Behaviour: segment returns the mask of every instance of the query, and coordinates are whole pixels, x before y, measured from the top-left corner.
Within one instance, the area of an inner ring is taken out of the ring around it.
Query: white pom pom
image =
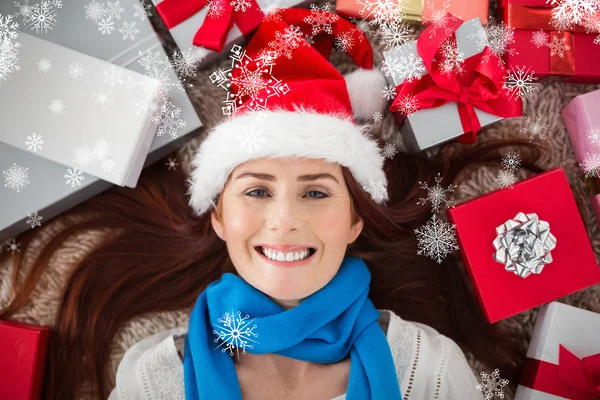
[[[383,96],[382,90],[384,89],[387,83],[384,75],[377,69],[368,69],[358,68],[358,69],[344,76],[353,110],[355,117],[364,120],[371,119],[375,112],[383,112],[387,104],[387,100]]]

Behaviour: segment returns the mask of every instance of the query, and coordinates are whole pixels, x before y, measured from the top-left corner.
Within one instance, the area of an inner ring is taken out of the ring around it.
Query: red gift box
[[[498,190],[461,204],[447,210],[450,221],[455,224],[460,251],[483,312],[488,322],[493,323],[565,296],[600,282],[600,272],[597,261],[563,168],[557,168],[524,180],[509,188]],[[496,251],[493,243],[497,235],[496,228],[520,213],[537,213],[539,220],[549,222],[550,233],[556,238],[556,247],[551,251],[552,261],[538,274],[532,274],[524,278],[506,270],[504,265],[495,261],[493,257]]]
[[[600,33],[586,33],[586,28],[576,24],[571,31],[558,32],[549,22],[552,16],[552,5],[545,0],[502,0],[500,4],[504,23],[509,27],[514,28],[514,43],[509,44],[509,48],[514,50],[512,54],[505,54],[505,59],[509,67],[527,67],[534,77],[541,78],[551,75],[564,76],[566,82],[581,83],[600,83],[600,45],[593,42]],[[552,42],[554,36],[560,41],[564,40],[570,49],[563,52],[562,56],[558,53],[551,56],[551,49],[547,46],[537,47],[532,41],[533,32],[544,30],[548,35],[548,42]]]
[[[44,373],[47,348],[50,328],[46,327],[12,321],[0,321],[0,399],[21,400],[27,400],[40,399]]]

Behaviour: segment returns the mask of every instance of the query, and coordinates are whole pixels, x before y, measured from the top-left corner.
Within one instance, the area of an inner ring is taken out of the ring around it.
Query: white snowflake
[[[34,152],[34,153],[41,150],[44,143],[41,136],[36,134],[37,133],[33,133],[32,135],[27,136],[26,147],[27,145],[28,150]]]
[[[104,3],[99,3],[95,0],[92,0],[92,2],[85,5],[86,18],[91,20],[97,22],[106,14],[106,9]]]
[[[499,63],[503,63],[502,58],[505,54],[514,55],[518,54],[515,48],[511,47],[515,40],[514,36],[515,32],[514,28],[506,26],[503,21],[497,24],[494,23],[491,16],[486,26],[480,31],[474,34],[470,33],[467,37],[476,39],[477,41],[479,51],[483,50],[488,45],[494,54],[498,55]],[[488,62],[491,58],[485,57],[483,61]]]
[[[196,72],[199,67],[201,62],[205,59],[209,52],[208,50],[202,47],[191,47],[182,52],[176,50],[172,59],[172,64],[180,79],[188,78],[196,75]]]
[[[397,106],[397,110],[401,112],[402,114],[407,115],[411,114],[418,111],[419,105],[418,99],[411,95],[405,95],[399,99]]]
[[[417,255],[424,255],[435,260],[440,264],[446,256],[450,254],[454,251],[458,250],[455,233],[455,224],[451,225],[437,217],[434,213],[432,217],[424,226],[414,230],[417,237],[418,245],[418,250]]]
[[[587,177],[600,177],[599,171],[600,169],[600,154],[596,153],[587,153],[582,163],[579,164],[581,169],[585,173]]]
[[[114,23],[111,18],[102,18],[98,24],[98,30],[103,34],[110,34],[114,29]]]
[[[363,19],[359,19],[351,17],[350,20],[356,27],[354,28],[366,35],[372,35],[376,32],[371,28],[369,21],[367,21]]]
[[[152,16],[151,10],[152,6],[151,4],[140,4],[138,3],[133,5],[134,9],[134,13],[133,18],[139,17],[142,21],[145,21],[148,17]]]
[[[87,166],[94,163],[95,156],[92,150],[86,144],[80,147],[79,147],[74,150],[74,157],[73,162],[78,165],[79,169],[83,169]]]
[[[7,170],[3,171],[5,182],[4,187],[9,187],[19,193],[26,185],[30,184],[28,173],[28,168],[22,167],[14,162],[11,167]]]
[[[283,32],[279,31],[275,31],[275,40],[268,42],[268,47],[272,49],[278,57],[283,56],[291,60],[292,56],[292,51],[301,45],[305,45],[307,44],[299,27],[292,25],[285,28]]]
[[[451,31],[448,27],[448,23],[456,19],[456,17],[460,17],[449,13],[447,11],[450,7],[450,0],[444,0],[443,4],[441,9],[436,9],[437,2],[435,2],[428,0],[427,3],[427,7],[431,10],[431,16],[422,16],[421,23],[425,25],[429,24],[433,25],[433,29],[431,29],[430,33],[430,37],[436,36],[438,29],[444,29],[445,34],[447,34]]]
[[[267,141],[263,134],[263,130],[253,124],[251,124],[243,127],[239,132],[234,132],[235,138],[240,148],[246,150],[247,153],[258,152],[263,144]]]
[[[52,100],[50,106],[48,107],[51,112],[55,115],[64,113],[63,112],[65,107],[64,103],[60,100]]]
[[[600,144],[600,126],[592,126],[594,127],[590,127],[586,133],[586,138],[589,144],[593,145],[594,146],[599,146]]]
[[[78,62],[74,62],[76,63],[71,64],[68,69],[68,73],[72,78],[77,79],[81,78],[83,75],[83,70],[84,72],[83,66]]]
[[[113,65],[111,65],[110,69],[105,71],[103,71],[104,77],[104,81],[102,82],[114,88],[117,84],[122,84],[123,82],[121,78],[122,73],[123,71],[119,68],[118,68]]]
[[[353,48],[354,44],[354,38],[351,31],[345,31],[335,36],[334,43],[335,47],[340,51],[349,52]]]
[[[42,72],[46,73],[52,68],[51,63],[48,59],[43,58],[37,63],[38,69],[41,73]]]
[[[111,159],[104,159],[103,161],[102,159],[101,167],[104,172],[112,172],[115,166],[115,164],[113,160]]]
[[[419,199],[417,203],[419,205],[423,205],[427,204],[427,201],[431,203],[433,212],[438,213],[441,205],[444,204],[448,207],[454,207],[452,200],[447,199],[448,194],[453,192],[458,186],[451,184],[446,188],[441,187],[440,184],[442,180],[441,174],[439,172],[435,178],[436,185],[429,188],[428,182],[419,182],[421,189],[427,190],[427,196]]]
[[[12,72],[20,70],[18,55],[18,50],[21,45],[17,41],[5,39],[0,41],[0,82],[7,80],[9,76]]]
[[[37,211],[31,214],[27,214],[28,218],[25,222],[30,225],[32,230],[36,227],[34,226],[40,226],[41,228],[41,221],[43,218],[42,216],[38,215]]]
[[[375,112],[372,117],[374,121],[378,122],[382,120],[383,116],[382,116],[381,112]]]
[[[547,45],[550,49],[550,56],[558,55],[561,58],[565,57],[564,56],[565,51],[567,51],[571,49],[569,45],[566,42],[567,38],[565,37],[561,37],[560,40],[557,36],[553,36],[552,41],[552,42]]]
[[[398,152],[394,144],[390,143],[386,143],[384,146],[384,148],[382,150],[382,154],[383,154],[385,158],[392,159]]]
[[[589,15],[600,12],[600,3],[596,0],[561,0],[552,10],[552,15],[554,19],[567,21],[573,24],[581,24],[584,19]]]
[[[512,65],[507,72],[507,76],[503,77],[504,81],[503,88],[507,90],[510,98],[515,98],[513,99],[528,97],[536,88],[534,83],[539,78],[533,77],[533,70],[531,73],[529,66],[525,71],[526,65],[513,67]]]
[[[422,75],[428,73],[423,63],[421,58],[413,53],[402,52],[402,55],[397,55],[397,53],[386,58],[382,63],[381,69],[386,76],[392,76],[395,82],[405,80],[408,82],[421,79]]]
[[[24,23],[37,33],[43,34],[54,28],[56,24],[57,9],[61,8],[54,2],[47,0],[41,0],[40,2],[30,6],[28,4],[24,11],[22,8],[17,15],[22,15]],[[16,7],[20,7],[19,3],[15,3]]]
[[[273,60],[277,56],[272,51],[268,55],[253,59],[247,55],[240,45],[233,45],[230,56],[232,63],[231,68],[224,70],[219,68],[209,76],[211,82],[227,91],[227,98],[224,102],[223,113],[228,116],[244,109],[255,113],[265,110],[269,97],[285,95],[290,90],[287,84],[272,75]]]
[[[374,201],[379,202],[385,198],[387,194],[387,189],[383,181],[379,180],[375,181],[370,179],[368,185],[363,187],[364,190],[369,193]]]
[[[104,110],[107,104],[112,104],[115,102],[110,98],[111,92],[109,91],[105,92],[104,88],[100,86],[96,92],[92,92],[91,94],[94,99],[93,104],[93,106],[98,106],[98,105]]]
[[[121,19],[121,15],[125,10],[124,8],[120,6],[120,1],[118,0],[113,2],[109,1],[106,4],[106,14],[109,19],[113,19],[112,18],[120,20]]]
[[[460,75],[464,73],[464,54],[459,51],[457,43],[455,39],[449,38],[442,43],[441,48],[441,57],[440,68],[443,74],[449,74],[453,74],[452,73]]]
[[[480,374],[482,381],[475,386],[476,390],[480,391],[484,394],[485,400],[491,400],[496,396],[500,398],[504,398],[503,388],[509,384],[509,381],[506,379],[501,379],[499,374],[499,370],[495,369],[491,375],[481,370]]]
[[[230,0],[229,2],[234,11],[239,12],[244,12],[251,7],[252,3],[248,0]]]
[[[261,9],[263,12],[265,16],[264,20],[271,20],[269,19],[274,18],[279,14],[281,10],[280,6],[281,0],[268,0],[263,3],[261,3]]]
[[[102,137],[92,143],[92,152],[94,160],[103,160],[112,155],[111,143],[107,141]]]
[[[159,125],[157,131],[156,135],[161,136],[168,133],[172,138],[178,138],[178,129],[185,127],[187,123],[181,119],[181,108],[176,107],[172,102],[168,101],[161,105],[160,114],[152,117],[152,121]]]
[[[383,97],[387,100],[391,100],[395,98],[397,94],[396,88],[394,86],[390,85],[387,86],[386,85],[382,91],[383,95]]]
[[[13,15],[2,16],[0,13],[0,41],[7,40],[13,40],[17,39],[18,35],[17,29],[19,26],[18,22],[13,21]]]
[[[594,41],[595,44],[600,44],[600,11],[587,16],[582,23],[586,30],[586,34],[594,33],[598,33]],[[600,9],[600,4],[599,7]]]
[[[529,140],[532,141],[537,137],[545,141],[546,137],[545,131],[551,126],[543,123],[541,115],[537,115],[536,119],[532,119],[526,116],[525,119],[525,126],[520,129],[520,133],[529,133],[530,135]]]
[[[164,164],[168,166],[168,170],[172,170],[176,169],[177,166],[179,166],[179,162],[178,164],[176,158],[173,158],[173,159],[169,157],[167,162]]]
[[[380,44],[384,44],[389,49],[403,45],[413,40],[414,40],[414,30],[408,24],[403,21],[385,21],[380,26],[381,37]]]
[[[549,34],[545,31],[541,29],[538,31],[534,31],[532,32],[532,36],[531,43],[532,43],[538,48],[540,48],[548,45],[549,35]]]
[[[549,24],[552,28],[554,30],[559,32],[568,31],[572,30],[574,25],[572,22],[567,19],[565,19],[555,18],[553,15],[550,19]]]
[[[11,240],[4,243],[8,246],[7,247],[5,250],[6,251],[10,251],[11,253],[11,255],[13,255],[18,252],[20,252],[19,245],[20,247],[21,243],[17,243],[15,238],[14,240],[14,238]]]
[[[211,0],[208,2],[207,9],[207,16],[210,18],[216,18],[214,19],[221,17],[225,12],[225,6],[224,2],[227,0]]]
[[[499,184],[500,188],[507,188],[512,187],[517,180],[517,178],[512,171],[503,169],[499,173],[499,174],[496,179],[497,183]]]
[[[515,152],[508,152],[503,155],[501,163],[506,170],[513,171],[517,170],[520,166],[521,160],[519,154]]]
[[[325,5],[321,8],[314,4],[310,4],[311,12],[308,16],[304,18],[304,22],[312,26],[312,34],[313,36],[323,32],[330,34],[332,34],[332,28],[331,24],[335,23],[339,19],[338,15],[334,14],[330,11],[331,5],[330,3],[325,3]]]
[[[84,176],[82,175],[82,171],[76,168],[70,169],[72,168],[68,168],[67,172],[65,173],[64,177],[66,180],[65,182],[72,187],[80,186],[83,180],[84,180]]]
[[[232,357],[234,354],[233,350],[237,349],[239,358],[239,348],[242,348],[242,354],[246,354],[246,349],[252,349],[253,345],[249,342],[259,343],[252,339],[258,337],[258,334],[253,331],[257,328],[256,324],[250,326],[254,319],[248,321],[249,315],[242,316],[242,312],[238,311],[236,316],[233,311],[224,313],[222,317],[217,320],[222,325],[212,324],[216,329],[212,332],[217,336],[214,340],[215,343],[222,342],[217,348],[226,345],[221,351],[225,353],[228,349]]]
[[[405,7],[401,3],[401,1],[393,0],[356,0],[356,2],[361,8],[359,12],[360,17],[366,20],[370,20],[372,24],[381,24],[388,21],[394,21],[401,17],[402,11]]]
[[[140,33],[140,30],[136,28],[136,22],[133,22],[129,23],[125,21],[123,21],[123,26],[119,30],[123,35],[123,40],[130,39],[133,41],[135,40],[135,36],[139,33]]]

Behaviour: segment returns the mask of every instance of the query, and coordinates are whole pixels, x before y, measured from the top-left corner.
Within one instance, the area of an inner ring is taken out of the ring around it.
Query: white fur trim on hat
[[[358,68],[344,76],[354,115],[357,119],[370,120],[375,112],[383,112],[387,104],[387,100],[383,96],[383,90],[387,84],[384,74],[378,69],[368,69]]]
[[[197,215],[201,216],[212,207],[216,207],[214,200],[222,190],[230,174],[238,165],[254,159],[292,157],[323,159],[329,162],[335,162],[347,167],[364,190],[369,192],[375,201],[380,204],[388,200],[387,179],[383,169],[384,157],[380,152],[378,144],[364,133],[366,127],[358,127],[351,118],[323,114],[299,108],[295,111],[273,110],[264,111],[265,118],[259,121],[256,115],[244,114],[230,119],[216,127],[205,139],[191,161],[192,171],[188,179],[190,196],[189,203]]]

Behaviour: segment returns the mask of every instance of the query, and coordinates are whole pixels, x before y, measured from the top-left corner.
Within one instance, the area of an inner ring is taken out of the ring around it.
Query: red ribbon
[[[222,6],[223,12],[217,17],[212,17],[207,15],[202,25],[196,33],[193,39],[193,44],[199,46],[219,52],[223,50],[227,36],[233,25],[235,23],[246,38],[251,34],[253,30],[259,26],[265,16],[255,0],[249,0],[250,6],[244,11],[235,11],[229,0],[213,0]],[[170,29],[178,25],[200,11],[208,5],[208,0],[164,0],[156,6],[158,12],[168,28]]]
[[[529,358],[525,360],[521,377],[520,384],[535,390],[572,400],[600,400],[600,353],[580,359],[560,344],[558,365],[543,361]]]
[[[550,56],[550,70],[552,74],[567,75],[574,75],[576,70],[575,65],[575,58],[574,33],[585,33],[586,29],[582,26],[573,24],[571,28],[561,32],[556,31],[554,27],[550,24],[553,6],[549,5],[537,5],[519,4],[510,2],[506,4],[505,19],[507,26],[515,29],[544,30],[550,32],[550,43],[555,37],[561,42],[565,37],[565,44],[571,49],[564,51],[564,58],[557,54]]]
[[[452,16],[443,35],[430,37],[428,30],[435,29],[434,25],[429,26],[419,37],[417,44],[417,50],[429,74],[410,82],[406,81],[397,86],[397,96],[389,109],[394,112],[400,111],[402,99],[408,95],[417,101],[420,109],[435,108],[451,102],[458,102],[458,110],[464,133],[457,140],[462,143],[474,143],[481,125],[474,108],[505,118],[517,117],[522,115],[522,102],[520,98],[513,100],[508,96],[508,92],[502,88],[506,74],[506,70],[496,55],[487,45],[483,52],[464,60],[464,73],[459,76],[453,73],[442,73],[439,62],[433,63],[433,59],[444,41],[455,34],[456,29],[464,22]]]

